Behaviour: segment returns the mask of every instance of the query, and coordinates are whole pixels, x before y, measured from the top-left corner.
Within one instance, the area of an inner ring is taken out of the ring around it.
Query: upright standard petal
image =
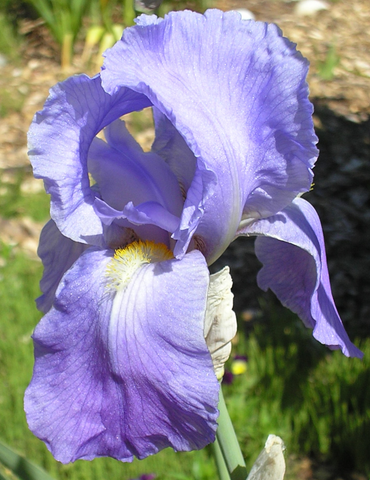
[[[53,88],[43,110],[35,115],[29,131],[29,154],[35,177],[44,179],[46,191],[51,195],[51,216],[62,234],[77,242],[99,245],[103,245],[103,228],[100,220],[93,207],[94,193],[90,186],[87,164],[87,157],[91,142],[97,133],[110,123],[126,113],[144,108],[151,104],[148,98],[128,89],[118,89],[114,96],[109,95],[102,89],[99,76],[92,78],[83,75],[71,77]]]
[[[209,276],[204,257],[197,251],[189,253],[180,261],[175,259],[143,265],[135,271],[125,286],[114,291],[110,285],[108,264],[112,261],[112,252],[91,248],[82,255],[64,277],[58,290],[54,306],[38,325],[33,336],[36,356],[33,378],[25,396],[25,408],[30,429],[47,444],[56,459],[64,463],[101,456],[110,456],[123,461],[131,461],[134,457],[143,458],[169,446],[177,450],[189,450],[201,448],[213,441],[216,428],[218,394],[219,388],[210,356],[203,335],[203,328]]]
[[[259,286],[264,290],[271,289],[283,304],[299,315],[307,327],[313,328],[313,335],[317,340],[333,349],[340,348],[346,356],[362,357],[362,353],[351,343],[336,309],[332,295],[327,265],[324,241],[321,224],[316,212],[312,206],[302,198],[297,198],[281,212],[269,218],[257,221],[246,228],[239,230],[239,235],[257,235],[255,248],[256,254],[263,266],[257,277]]]
[[[275,25],[242,21],[238,13],[211,10],[202,15],[188,11],[170,13],[164,20],[145,16],[139,17],[137,26],[125,30],[122,38],[107,54],[101,75],[103,87],[112,94],[123,85],[148,97],[156,108],[167,117],[183,138],[197,160],[198,167],[202,165],[215,175],[217,183],[212,194],[197,213],[197,234],[205,240],[207,261],[211,263],[222,253],[234,237],[241,219],[246,221],[271,215],[288,205],[296,195],[309,189],[312,178],[311,168],[317,156],[316,141],[312,120],[312,107],[308,100],[308,92],[305,80],[308,64]],[[175,237],[179,238],[187,226],[184,218]],[[195,178],[188,191],[190,197],[193,188],[199,191]],[[195,220],[188,212],[188,221]],[[203,189],[208,196],[209,190]]]

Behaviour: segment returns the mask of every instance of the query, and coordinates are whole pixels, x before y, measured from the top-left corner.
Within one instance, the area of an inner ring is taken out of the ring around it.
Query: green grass
[[[133,136],[139,134],[149,128],[154,128],[154,123],[151,108],[146,108],[140,111],[136,111],[132,112],[125,117],[124,118],[127,127]]]
[[[16,89],[13,88],[3,87],[0,86],[0,118],[6,117],[9,113],[14,112],[21,112],[24,102],[24,95]],[[1,22],[0,24],[0,30],[1,28]]]
[[[336,47],[334,43],[332,43],[328,47],[324,61],[318,63],[318,73],[320,77],[324,80],[330,81],[334,79],[335,74],[334,73],[335,68],[339,65],[340,61],[340,57],[338,54]]]
[[[287,453],[305,454],[330,461],[339,468],[351,466],[363,473],[370,474],[370,462],[368,456],[370,449],[370,338],[357,342],[365,353],[364,360],[346,358],[338,351],[332,352],[313,341],[309,330],[305,329],[294,315],[279,306],[273,311],[265,310],[264,321],[245,336],[241,335],[236,353],[249,356],[247,373],[236,378],[232,385],[223,387],[226,401],[250,468],[254,452],[258,451],[269,433],[273,433],[282,437],[287,447]],[[347,464],[342,466],[342,460]]]
[[[30,194],[22,191],[22,183],[32,175],[27,168],[21,168],[14,172],[10,181],[5,182],[0,179],[0,210],[2,218],[9,218],[28,217],[36,221],[46,221],[49,215],[49,198],[44,191]]]
[[[8,60],[16,61],[20,59],[20,47],[23,40],[18,33],[13,20],[0,8],[0,53],[5,54]]]

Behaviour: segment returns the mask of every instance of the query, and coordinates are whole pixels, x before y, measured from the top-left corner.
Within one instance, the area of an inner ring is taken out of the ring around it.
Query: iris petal
[[[218,384],[203,334],[204,319],[209,276],[205,260],[199,252],[193,251],[181,260],[171,260],[145,265],[139,268],[125,289],[112,292],[105,276],[113,254],[103,250],[89,249],[77,261],[64,277],[59,288],[54,306],[37,326],[33,337],[35,345],[35,367],[32,381],[26,392],[25,407],[30,428],[38,436],[45,441],[55,458],[64,463],[80,459],[91,459],[98,456],[110,456],[123,461],[131,461],[133,457],[143,458],[169,446],[177,450],[198,449],[213,441],[217,423]]]
[[[44,227],[41,233],[38,250],[38,254],[43,263],[44,269],[43,276],[39,286],[43,294],[36,300],[38,309],[45,313],[49,311],[55,298],[55,293],[59,283],[64,274],[88,247],[86,244],[76,242],[62,235],[57,228],[54,221],[50,220]]]
[[[179,183],[184,191],[185,197],[192,183],[197,166],[197,160],[193,153],[187,145],[183,138],[166,116],[161,113],[157,108],[153,107],[153,113],[155,128],[155,139],[151,149],[163,158],[177,177]]]
[[[138,18],[139,26],[126,29],[121,40],[107,52],[102,74],[102,85],[108,92],[113,93],[122,85],[147,96],[156,108],[171,121],[197,159],[206,169],[213,172],[217,180],[213,195],[205,201],[199,216],[197,234],[203,237],[208,248],[207,259],[211,264],[233,239],[242,217],[253,219],[273,214],[288,205],[296,195],[310,188],[312,177],[311,169],[317,156],[316,141],[312,120],[312,107],[307,98],[308,91],[305,81],[308,64],[275,25],[242,21],[238,13],[209,10],[204,16],[193,12],[171,12],[164,20],[143,16]]]
[[[144,152],[127,130],[123,121],[117,120],[109,125],[104,131],[108,144],[96,137],[91,145],[89,152],[88,163],[89,171],[98,185],[102,197],[108,204],[114,208],[122,210],[127,203],[131,202],[136,205],[146,202],[156,202],[162,205],[171,213],[180,216],[183,202],[179,185],[175,176],[161,157],[152,152]]]
[[[152,148],[156,153],[164,159],[176,176],[183,192],[185,203],[179,226],[172,236],[177,241],[174,252],[176,257],[181,258],[186,252],[194,233],[199,226],[203,217],[207,201],[211,198],[214,193],[217,179],[214,173],[206,167],[201,159],[197,160],[193,153],[187,145],[185,141],[166,116],[161,113],[157,108],[153,107],[156,136]],[[210,253],[206,247],[202,252],[207,258]]]
[[[95,209],[102,221],[106,225],[111,226],[113,221],[118,225],[128,228],[134,228],[142,240],[149,240],[166,244],[169,248],[170,244],[170,237],[168,233],[173,232],[177,227],[179,223],[179,218],[168,212],[163,206],[156,202],[146,202],[135,207],[132,202],[129,202],[122,211],[117,210],[111,207],[98,198],[95,201]]]
[[[103,245],[103,226],[93,207],[95,195],[90,186],[87,165],[87,157],[90,144],[97,133],[107,125],[122,115],[134,110],[139,110],[150,105],[149,99],[128,89],[120,89],[112,96],[105,93],[101,87],[99,76],[92,78],[82,75],[72,77],[53,88],[43,110],[36,114],[29,131],[29,154],[35,177],[44,179],[46,191],[51,195],[51,216],[62,234],[78,242]]]
[[[336,309],[332,295],[327,265],[324,241],[321,224],[316,212],[312,206],[303,199],[297,198],[285,209],[272,217],[257,221],[248,227],[241,229],[238,233],[242,235],[257,235],[255,248],[257,257],[264,265],[258,275],[258,284],[264,290],[271,289],[283,304],[298,314],[307,326],[313,329],[313,335],[317,340],[333,349],[340,348],[346,356],[362,357],[362,353],[351,343]]]

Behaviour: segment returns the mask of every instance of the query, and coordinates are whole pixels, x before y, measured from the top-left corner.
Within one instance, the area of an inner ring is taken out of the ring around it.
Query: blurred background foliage
[[[249,467],[254,461],[270,432],[281,436],[286,443],[288,466],[287,480],[299,478],[335,479],[338,471],[343,479],[370,477],[370,338],[363,328],[361,338],[353,339],[364,352],[364,360],[347,359],[338,352],[331,352],[316,343],[297,317],[279,305],[271,295],[260,292],[253,299],[253,310],[239,310],[239,332],[233,346],[233,356],[227,365],[228,373],[224,386],[224,395]],[[201,452],[177,453],[167,450],[143,461],[136,461],[131,465],[123,465],[111,459],[97,459],[92,462],[79,461],[72,465],[62,465],[55,461],[42,443],[29,432],[23,411],[23,393],[32,375],[33,355],[31,332],[41,316],[35,308],[34,300],[39,294],[38,283],[42,274],[42,267],[37,259],[26,254],[13,243],[0,242],[0,301],[1,309],[0,344],[0,440],[45,469],[55,478],[63,480],[128,479],[155,472],[157,479],[208,480],[217,477],[210,447]],[[56,46],[55,53],[67,70],[77,52],[83,65],[89,65],[97,71],[101,52],[112,45],[120,36],[123,27],[131,25],[135,14],[141,12],[155,12],[161,16],[170,10],[189,8],[202,12],[208,7],[207,0],[165,0],[161,5],[113,0],[0,0],[0,53],[15,64],[21,61],[21,52],[31,33],[44,27]],[[0,217],[14,221],[25,216],[36,222],[47,222],[49,205],[47,195],[40,191],[26,192],[21,188],[32,175],[28,168],[12,170],[12,182],[0,180]],[[1,91],[0,118],[22,109],[24,95],[21,90],[9,89]],[[328,46],[326,55],[318,65],[318,74],[323,81],[332,79],[340,58],[335,42]],[[298,477],[297,468],[304,459],[310,459],[311,464],[329,465],[327,471],[316,477],[306,472],[306,476]],[[15,477],[8,466],[0,466],[0,478],[35,478],[29,472],[26,477],[17,470]],[[134,115],[135,130],[148,129],[147,118]],[[235,357],[244,359],[244,368],[233,368]],[[245,288],[243,277],[237,280],[236,291]],[[352,476],[353,472],[359,472],[357,477]],[[251,255],[254,247],[250,244]]]
[[[207,8],[207,0],[195,0],[190,4],[185,0],[164,0],[161,4],[159,0],[29,0],[0,0],[0,52],[8,54],[12,50],[16,51],[23,39],[21,33],[20,22],[39,19],[48,29],[52,37],[59,47],[60,60],[63,67],[70,66],[75,50],[75,44],[78,39],[85,41],[84,60],[88,60],[94,47],[98,46],[98,54],[114,44],[121,36],[123,27],[133,25],[135,16],[141,13],[157,13],[160,17],[171,10],[178,10],[188,8],[202,12]]]

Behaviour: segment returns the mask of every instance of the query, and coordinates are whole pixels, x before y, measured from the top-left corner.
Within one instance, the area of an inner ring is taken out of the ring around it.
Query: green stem
[[[219,410],[218,427],[216,436],[227,470],[229,473],[231,480],[245,480],[247,477],[247,472],[244,459],[227,409],[221,388],[220,386],[219,407],[218,405]]]
[[[70,67],[72,62],[73,42],[73,34],[70,32],[66,32],[63,37],[62,45],[61,58],[61,65],[63,69],[69,68]]]
[[[123,0],[123,17],[124,25],[127,27],[133,25],[134,25],[134,19],[136,16],[134,8],[134,1],[132,0]]]
[[[214,453],[216,464],[217,469],[219,477],[219,480],[230,480],[230,476],[226,465],[225,460],[223,455],[218,441],[217,438],[213,444]]]

